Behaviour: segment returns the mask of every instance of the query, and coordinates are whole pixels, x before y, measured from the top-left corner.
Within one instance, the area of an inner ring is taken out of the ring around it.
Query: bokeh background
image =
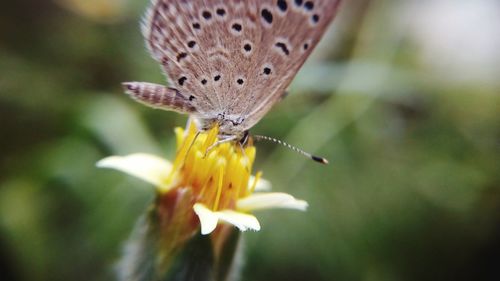
[[[264,230],[245,234],[247,255],[243,280],[389,280],[500,280],[500,3],[496,0],[345,0],[338,17],[321,44],[296,78],[287,97],[254,128],[252,132],[276,137],[328,158],[332,164],[323,167],[275,144],[258,143],[258,167],[273,184],[274,190],[285,191],[310,202],[309,212],[269,211],[258,213]],[[164,83],[161,71],[145,50],[138,26],[147,0],[19,0],[0,3],[0,280],[114,280],[113,267],[121,254],[123,242],[154,195],[151,186],[117,172],[95,169],[95,162],[108,155],[147,152],[170,158],[174,155],[173,127],[185,125],[186,118],[177,114],[150,109],[135,103],[122,94],[119,82],[133,80]]]

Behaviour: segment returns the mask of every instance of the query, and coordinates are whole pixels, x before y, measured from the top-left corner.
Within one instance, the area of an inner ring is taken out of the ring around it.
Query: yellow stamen
[[[225,209],[234,209],[238,200],[251,194],[255,188],[256,181],[260,178],[259,174],[249,189],[249,180],[253,162],[255,158],[255,147],[250,143],[243,149],[238,142],[234,141],[217,144],[220,129],[216,126],[207,131],[199,132],[194,123],[190,123],[186,130],[178,128],[175,130],[177,143],[177,155],[174,162],[172,171],[168,178],[168,182],[180,187],[191,188],[195,202],[204,204],[215,211]]]
[[[206,151],[210,146],[216,142],[218,133],[218,125],[215,125],[208,133],[208,135],[206,135],[206,139],[203,144],[202,149]]]
[[[218,180],[217,191],[213,208],[214,212],[215,211],[218,209],[221,195],[222,191],[223,179],[224,168],[222,164],[219,169],[219,175]]]
[[[249,194],[252,194],[255,190],[257,183],[260,179],[262,175],[262,172],[260,171],[256,174],[255,178],[254,182],[253,182],[251,187],[249,191]]]
[[[188,133],[184,140],[180,146],[177,153],[177,156],[174,162],[172,171],[168,177],[167,179],[167,183],[172,183],[172,179],[173,179],[178,170],[185,160],[191,143],[195,140],[196,134],[196,127],[194,123],[190,123],[189,127],[188,128]],[[180,133],[180,130],[177,130],[176,134],[177,133]],[[179,134],[178,134],[177,138],[179,141]],[[185,144],[190,144],[188,145]]]

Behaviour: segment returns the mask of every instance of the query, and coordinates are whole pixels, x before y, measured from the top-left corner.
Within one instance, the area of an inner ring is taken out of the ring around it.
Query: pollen
[[[198,132],[195,124],[190,123],[187,129],[176,128],[177,151],[172,170],[167,180],[171,188],[164,190],[160,189],[160,193],[176,188],[190,188],[195,201],[204,205],[214,211],[236,208],[236,204],[239,199],[247,197],[253,193],[257,181],[261,173],[257,173],[256,179],[249,183],[256,152],[255,148],[251,142],[244,147],[237,142],[229,142],[217,144],[219,130],[217,126],[205,132]]]

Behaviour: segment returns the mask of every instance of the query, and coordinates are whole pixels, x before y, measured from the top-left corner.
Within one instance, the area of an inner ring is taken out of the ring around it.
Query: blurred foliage
[[[329,158],[330,166],[319,166],[281,147],[266,143],[259,144],[257,165],[273,183],[275,190],[283,190],[309,201],[311,209],[307,213],[261,212],[263,231],[246,234],[248,256],[244,280],[499,280],[500,240],[500,36],[500,5],[493,0],[390,1],[351,0],[345,2],[329,33],[292,84],[290,96],[252,130],[257,133],[277,137]],[[161,71],[145,50],[138,26],[138,20],[147,1],[45,1],[3,1],[0,10],[0,118],[2,126],[0,169],[0,274],[2,280],[112,280],[114,265],[121,253],[122,244],[152,197],[152,189],[146,184],[118,173],[96,170],[94,163],[107,155],[146,152],[172,157],[174,146],[173,127],[184,124],[186,118],[177,114],[152,110],[135,103],[121,93],[120,82],[130,80],[164,83]]]

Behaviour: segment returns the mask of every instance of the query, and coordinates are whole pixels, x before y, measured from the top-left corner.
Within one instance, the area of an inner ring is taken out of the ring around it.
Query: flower
[[[194,123],[190,122],[186,130],[179,128],[175,129],[177,141],[177,152],[173,164],[157,156],[140,153],[123,156],[113,156],[105,158],[97,163],[98,167],[115,169],[137,177],[156,186],[158,200],[164,203],[165,212],[169,214],[182,212],[177,216],[171,216],[170,222],[184,222],[187,226],[183,228],[182,235],[192,235],[192,231],[201,226],[201,234],[206,235],[215,231],[219,223],[234,225],[241,231],[252,230],[258,231],[261,227],[259,221],[251,212],[258,210],[272,208],[285,208],[303,210],[307,209],[307,202],[297,199],[287,193],[265,192],[271,185],[261,178],[261,172],[251,175],[252,166],[255,158],[256,150],[251,142],[245,147],[236,142],[217,143],[218,130],[217,126],[206,132],[198,132]],[[198,216],[199,223],[191,218]]]

